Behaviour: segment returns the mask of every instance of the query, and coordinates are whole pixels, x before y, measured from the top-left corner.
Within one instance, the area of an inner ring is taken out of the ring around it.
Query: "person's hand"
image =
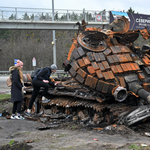
[[[61,82],[55,82],[55,86],[59,84]]]
[[[49,81],[47,80],[43,80],[44,83],[49,83]]]
[[[23,86],[22,89],[22,93],[26,93],[27,92],[23,89],[27,88]]]

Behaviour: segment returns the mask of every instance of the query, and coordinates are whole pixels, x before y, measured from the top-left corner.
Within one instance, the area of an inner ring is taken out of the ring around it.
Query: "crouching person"
[[[19,60],[17,60],[17,62],[16,66],[13,66],[9,68],[10,73],[12,74],[12,78],[10,79],[12,79],[11,94],[11,100],[13,103],[13,108],[12,112],[11,119],[23,119],[25,118],[20,115],[21,111],[21,107],[23,99],[22,89],[23,85],[23,75],[22,71],[23,67],[23,62]],[[17,112],[17,116],[16,114]]]
[[[33,89],[32,95],[31,97],[27,111],[24,113],[28,116],[32,115],[31,114],[31,110],[34,102],[39,93],[40,88],[43,87],[42,100],[43,103],[49,102],[50,101],[46,99],[46,95],[48,94],[48,89],[50,86],[54,88],[58,83],[55,83],[50,80],[50,77],[51,73],[55,73],[57,69],[57,66],[54,64],[53,64],[49,67],[48,67],[41,69],[41,71],[34,77],[32,81]]]

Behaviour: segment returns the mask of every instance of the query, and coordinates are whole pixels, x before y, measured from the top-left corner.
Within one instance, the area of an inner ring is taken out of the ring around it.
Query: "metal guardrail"
[[[52,9],[34,8],[30,8],[12,7],[4,7],[0,6],[0,20],[17,20],[40,21],[52,21]],[[84,10],[86,9],[80,10],[72,10],[58,9],[54,9],[54,21],[77,21],[85,19],[83,20],[90,22],[109,22],[109,11],[108,11],[102,10],[104,11],[96,10]]]
[[[0,74],[10,74],[10,72],[8,71],[0,71]],[[24,74],[28,73],[31,74],[33,72],[31,71],[23,71]]]
[[[59,75],[60,74],[64,74],[64,75],[68,73],[63,70],[57,70],[55,74]],[[0,74],[10,74],[10,72],[8,71],[0,71]],[[28,74],[26,73],[30,74],[34,71],[33,70],[31,71],[23,71],[24,74]]]

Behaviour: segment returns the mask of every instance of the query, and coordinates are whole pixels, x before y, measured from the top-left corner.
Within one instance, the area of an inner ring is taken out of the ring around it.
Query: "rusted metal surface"
[[[106,42],[104,40],[102,41],[98,38],[100,37],[107,36],[101,32],[99,33],[100,32],[95,32],[89,31],[89,34],[86,36],[85,34],[81,34],[81,32],[78,38],[78,43],[84,47],[86,49],[98,52],[101,51],[105,50],[107,46]],[[94,40],[96,39],[97,41]],[[100,41],[102,42],[99,42]]]
[[[82,26],[79,22],[75,25],[79,25],[79,29],[76,38],[73,39],[73,42],[69,52],[67,60],[63,64],[65,71],[68,71],[72,79],[63,82],[62,81],[60,85],[53,89],[49,87],[47,98],[51,100],[48,104],[41,104],[41,98],[39,97],[38,103],[44,108],[49,108],[52,112],[56,114],[60,112],[69,115],[72,114],[77,114],[73,116],[73,120],[84,118],[87,118],[85,114],[88,114],[91,121],[91,117],[94,122],[99,123],[103,120],[110,124],[115,121],[117,121],[121,113],[132,111],[132,110],[137,108],[139,103],[146,106],[138,109],[139,113],[145,108],[147,108],[148,103],[150,103],[150,78],[150,46],[147,45],[141,50],[132,43],[137,39],[140,33],[144,39],[150,38],[150,32],[145,29],[143,30],[135,30],[133,31],[129,30],[130,23],[127,18],[123,17],[119,19],[114,21],[110,26],[110,30],[106,30],[98,28],[86,28],[86,23],[82,20]],[[26,94],[23,96],[27,99],[29,99],[32,92],[32,87],[26,89]],[[129,125],[136,123],[136,119],[132,122],[125,122]],[[53,118],[52,116],[45,113],[45,117]],[[122,118],[121,123],[125,123],[124,119]],[[139,119],[137,121],[142,120],[139,115]],[[132,118],[129,114],[127,117]],[[39,96],[42,92],[41,88]],[[37,109],[40,110],[40,107]],[[86,110],[86,113],[83,111]],[[147,117],[150,115],[146,115]]]
[[[132,44],[138,37],[140,32],[144,38],[149,38],[149,32],[146,30],[135,30],[133,31],[129,30],[130,22],[124,17],[114,21],[110,26],[110,30],[106,30],[93,28],[87,28],[78,31],[82,31],[76,37],[78,43],[75,45],[78,45],[74,52],[77,48],[79,50],[76,52],[82,51],[82,55],[78,55],[72,54],[74,59],[70,60],[70,64],[76,64],[78,67],[73,73],[72,69],[73,65],[72,66],[69,71],[70,75],[80,84],[92,90],[96,91],[100,93],[108,96],[111,92],[108,90],[112,83],[115,86],[127,87],[123,76],[129,76],[133,74],[138,74],[138,80],[144,80],[146,74],[147,78],[150,74],[149,68],[150,64],[149,51],[146,51],[145,55],[139,57],[138,53],[135,53],[135,48]],[[88,63],[83,63],[83,58],[88,58]],[[102,80],[106,84],[101,84],[102,87],[100,88],[99,84]],[[141,65],[137,62],[142,62],[144,65]],[[139,71],[143,71],[140,74]]]

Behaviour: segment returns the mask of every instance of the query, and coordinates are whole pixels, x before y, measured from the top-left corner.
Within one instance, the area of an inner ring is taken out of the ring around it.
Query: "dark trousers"
[[[13,103],[13,108],[12,113],[15,114],[16,112],[20,114],[21,110],[21,107],[22,101],[17,101]]]
[[[41,86],[42,87],[44,88],[43,93],[43,94],[41,95],[46,96],[48,91],[49,85],[48,83],[44,83],[43,81],[38,80],[34,80],[32,81],[33,89],[32,96],[30,101],[29,104],[29,109],[31,109],[34,102],[39,92]]]

